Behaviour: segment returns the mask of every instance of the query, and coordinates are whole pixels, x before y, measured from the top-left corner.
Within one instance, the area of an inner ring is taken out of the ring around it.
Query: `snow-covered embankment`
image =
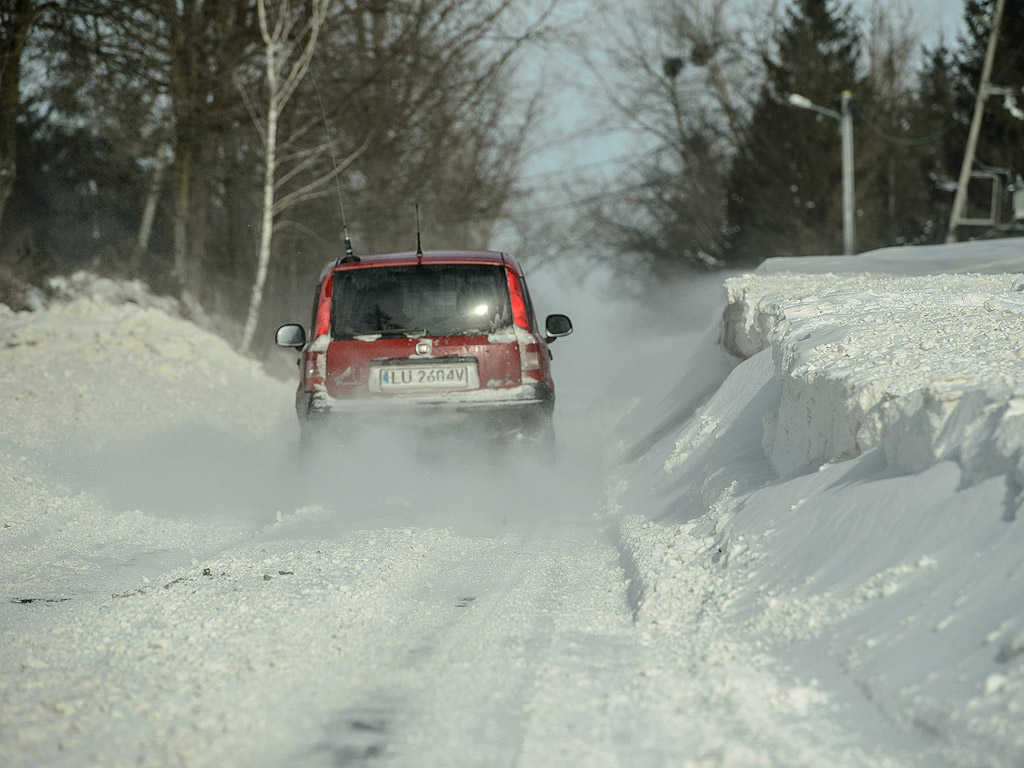
[[[743,638],[731,651],[780,653],[797,677],[866,733],[879,716],[902,727],[922,765],[1024,765],[1024,536],[1019,521],[1024,480],[1024,281],[1016,274],[949,274],[913,277],[879,273],[814,274],[814,259],[806,273],[777,273],[768,268],[726,281],[726,305],[718,349],[707,343],[693,364],[701,367],[724,346],[741,360],[716,393],[681,426],[623,471],[613,505],[625,512],[647,508],[656,518],[626,517],[619,527],[631,563],[638,620],[718,637]],[[913,249],[907,249],[909,272],[922,271]],[[887,272],[900,268],[890,256]]]
[[[723,325],[723,344],[738,356],[748,357],[769,348],[783,389],[779,411],[765,423],[764,447],[773,467],[781,476],[816,462],[850,458],[882,445],[889,465],[916,473],[946,458],[958,461],[970,485],[991,476],[1010,473],[1019,487],[1024,483],[1024,376],[1024,277],[1013,275],[948,275],[928,277],[786,274],[734,278],[726,283],[728,310]]]

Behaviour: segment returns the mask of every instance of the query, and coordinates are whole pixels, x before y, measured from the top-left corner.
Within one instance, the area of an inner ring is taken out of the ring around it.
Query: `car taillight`
[[[506,269],[508,286],[513,317],[513,322],[515,326],[523,329],[530,330],[529,317],[527,309],[526,301],[519,278],[512,269]]]
[[[333,281],[328,279],[323,291],[324,295],[320,300],[317,309],[314,331],[314,337],[326,336],[330,330],[330,310]]]
[[[325,374],[326,352],[307,352],[305,359],[305,365],[303,373],[304,381],[304,391],[324,390],[325,386]]]
[[[303,389],[308,392],[325,390],[326,360],[326,349],[329,343],[331,298],[333,285],[333,279],[327,279],[324,283],[314,319],[313,338],[305,353],[303,373]]]
[[[525,295],[521,282],[517,274],[511,269],[506,269],[507,279],[514,326],[518,343],[521,365],[521,372],[523,380],[543,381],[543,374],[539,345],[533,339]]]
[[[520,345],[521,360],[523,377],[538,381],[542,381],[541,359],[538,344],[534,342],[523,344]]]

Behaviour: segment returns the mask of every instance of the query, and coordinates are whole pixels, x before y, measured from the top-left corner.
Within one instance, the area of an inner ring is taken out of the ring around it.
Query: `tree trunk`
[[[175,275],[183,288],[187,283],[189,272],[188,224],[191,212],[190,198],[192,158],[192,148],[190,140],[183,140],[179,133],[175,154],[174,176],[175,182],[175,199],[173,224],[174,266]]]
[[[13,23],[9,29],[0,30],[0,244],[2,244],[2,223],[4,208],[13,188],[16,172],[16,122],[20,106],[20,90],[21,58],[35,13],[31,0],[14,0]]]
[[[226,11],[236,0],[178,0],[174,2],[164,2],[166,20],[170,36],[170,92],[175,125],[174,144],[174,272],[180,283],[183,301],[199,305],[207,288],[206,257],[210,224],[210,190],[216,164],[219,135],[217,128],[225,120],[224,110],[228,107],[216,98],[220,91],[210,85],[225,77],[230,82],[231,74],[244,56],[249,34],[242,18],[234,18]]]
[[[275,183],[278,122],[281,113],[306,73],[314,51],[318,35],[326,17],[328,0],[316,0],[311,6],[306,39],[287,75],[280,79],[288,56],[284,44],[289,38],[296,19],[292,17],[290,6],[287,0],[278,8],[278,16],[272,30],[268,22],[265,0],[258,0],[257,6],[259,22],[265,48],[268,101],[265,140],[265,167],[260,237],[256,277],[251,293],[247,319],[242,333],[241,352],[249,352],[258,323],[271,254],[275,212],[275,207],[286,204],[275,199]]]
[[[164,143],[159,147],[155,161],[155,165],[147,194],[137,240],[138,249],[142,254],[147,251],[151,234],[153,222],[162,187],[163,177],[170,149],[168,144]]]
[[[259,318],[270,258],[273,227],[274,187],[276,164],[276,150],[278,119],[278,102],[277,73],[273,47],[267,44],[267,73],[269,94],[266,130],[265,167],[260,237],[258,253],[256,278],[252,289],[247,317],[242,336],[241,350],[244,354],[249,351]]]

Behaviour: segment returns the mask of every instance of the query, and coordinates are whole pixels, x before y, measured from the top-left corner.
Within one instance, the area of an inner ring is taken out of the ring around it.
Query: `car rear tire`
[[[557,457],[556,438],[553,424],[549,423],[539,431],[536,441],[537,456],[545,467],[549,467],[553,469],[557,463]]]
[[[313,458],[323,449],[326,438],[326,430],[323,424],[316,421],[307,421],[300,421],[299,448],[299,453],[302,460],[306,461]]]

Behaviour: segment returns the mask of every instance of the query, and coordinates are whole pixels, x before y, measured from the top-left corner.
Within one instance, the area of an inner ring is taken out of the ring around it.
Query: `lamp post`
[[[844,255],[851,255],[855,254],[854,179],[853,132],[851,107],[852,93],[847,90],[842,92],[841,112],[819,106],[800,94],[793,93],[788,96],[788,103],[795,107],[816,112],[839,121],[842,143],[842,170]]]

